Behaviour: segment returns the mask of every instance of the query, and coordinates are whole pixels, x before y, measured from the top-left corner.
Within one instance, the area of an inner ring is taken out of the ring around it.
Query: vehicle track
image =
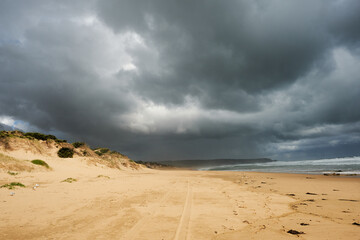
[[[169,197],[172,191],[169,191],[165,193],[159,202],[158,206],[155,209],[155,210],[143,217],[121,238],[123,239],[130,240],[135,239],[143,227],[151,220],[153,216],[155,216],[163,205],[165,204]],[[178,185],[178,182],[177,182],[173,185]],[[173,188],[176,189],[176,187]]]
[[[174,239],[175,240],[186,240],[190,239],[190,222],[191,212],[191,208],[193,204],[193,197],[192,186],[191,188],[190,183],[188,180],[187,193],[183,210],[178,226]]]

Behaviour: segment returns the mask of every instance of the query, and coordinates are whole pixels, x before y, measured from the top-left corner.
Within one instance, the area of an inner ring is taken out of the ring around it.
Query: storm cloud
[[[268,157],[279,159],[303,159],[360,155],[360,30],[360,1],[278,1],[274,0],[252,1],[229,0],[223,1],[116,0],[94,1],[1,1],[0,6],[0,123],[27,130],[37,130],[56,134],[69,139],[86,141],[95,146],[107,146],[140,160],[159,160],[195,158],[235,158]]]

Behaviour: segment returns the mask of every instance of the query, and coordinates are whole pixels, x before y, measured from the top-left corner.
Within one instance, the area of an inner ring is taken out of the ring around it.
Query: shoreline
[[[249,171],[243,170],[245,171],[233,170],[208,170],[181,168],[158,168],[158,170],[167,170],[171,171],[172,170],[176,171],[177,170],[190,171],[209,172],[232,172],[237,173],[235,172],[246,173],[256,173],[263,174],[261,173],[268,174],[293,174],[297,175],[322,176],[340,177],[355,178],[360,178],[360,174],[356,173],[351,173],[334,171],[332,172],[315,173],[311,173],[307,172],[308,173],[290,172],[276,172],[256,171]]]

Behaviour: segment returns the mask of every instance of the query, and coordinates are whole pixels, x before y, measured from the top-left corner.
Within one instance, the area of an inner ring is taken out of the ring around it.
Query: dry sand
[[[21,182],[28,187],[11,190],[0,188],[0,239],[157,239],[192,239],[197,240],[208,239],[360,239],[360,227],[351,223],[360,222],[360,178],[356,178],[257,173],[180,171],[142,169],[138,170],[119,170],[101,166],[89,165],[86,161],[78,159],[46,159],[53,171],[22,172],[15,176],[0,171],[0,185],[11,182]],[[76,178],[76,183],[61,182],[67,178]],[[305,234],[291,235],[288,230],[296,230]],[[10,192],[15,192],[15,196],[10,196]],[[40,184],[35,190],[31,187]]]

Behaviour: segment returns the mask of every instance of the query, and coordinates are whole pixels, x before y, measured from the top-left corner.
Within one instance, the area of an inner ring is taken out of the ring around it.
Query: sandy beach
[[[11,182],[22,182],[26,187],[13,190],[0,188],[0,239],[165,239],[306,239],[360,239],[360,226],[352,223],[360,223],[360,178],[356,178],[312,175],[262,173],[188,171],[177,170],[125,169],[119,170],[100,165],[91,164],[83,159],[62,159],[50,158],[46,160],[53,170],[22,172],[14,176],[4,172],[0,172],[0,185]],[[290,234],[291,229],[301,234]],[[77,181],[63,181],[69,178]]]

